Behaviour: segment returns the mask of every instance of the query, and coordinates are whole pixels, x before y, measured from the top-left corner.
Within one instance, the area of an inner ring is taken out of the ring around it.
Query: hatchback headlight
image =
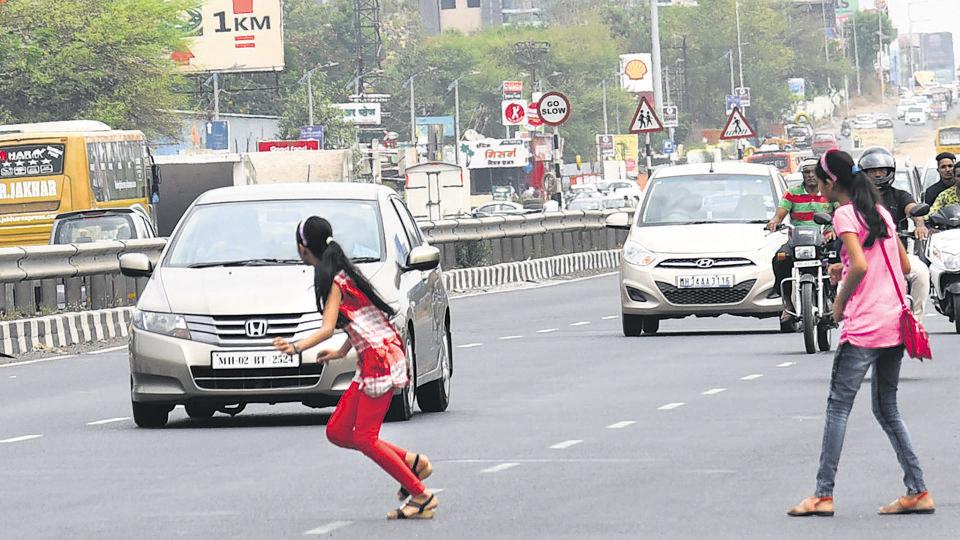
[[[629,241],[624,244],[623,253],[624,259],[630,264],[638,266],[651,266],[656,260],[656,255],[639,244],[633,241]]]
[[[143,331],[185,339],[192,339],[183,316],[169,313],[162,313],[138,310],[134,310],[132,321],[133,326],[138,329]]]
[[[816,246],[797,246],[794,250],[794,256],[796,260],[810,260],[816,258]]]

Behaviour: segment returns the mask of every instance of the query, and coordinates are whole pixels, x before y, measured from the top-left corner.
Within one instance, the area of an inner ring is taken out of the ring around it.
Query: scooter
[[[929,218],[937,232],[931,235],[926,251],[926,257],[930,265],[931,287],[931,298],[937,311],[946,316],[955,324],[956,332],[960,335],[960,205],[950,205],[940,210]]]
[[[793,305],[796,312],[784,309],[795,321],[792,331],[796,331],[797,327],[802,329],[806,353],[812,354],[819,350],[825,352],[832,349],[832,332],[837,326],[832,317],[832,307],[837,289],[830,283],[828,269],[830,264],[840,260],[832,242],[826,241],[820,228],[804,227],[790,229],[788,245],[793,255],[793,264],[791,277],[784,280],[781,286],[781,297],[786,298],[786,283],[793,284]],[[818,225],[829,225],[832,221],[830,214],[818,214],[813,218]]]

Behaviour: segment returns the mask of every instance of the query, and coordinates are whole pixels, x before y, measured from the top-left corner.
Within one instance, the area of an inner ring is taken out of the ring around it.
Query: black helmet
[[[871,178],[877,187],[882,189],[891,186],[895,179],[896,161],[892,154],[886,149],[882,147],[871,147],[864,151],[858,162],[859,168],[863,171],[874,169],[887,169],[887,175],[878,179]]]

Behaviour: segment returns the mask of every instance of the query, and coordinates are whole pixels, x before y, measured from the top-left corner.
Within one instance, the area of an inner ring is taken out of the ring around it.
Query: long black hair
[[[857,213],[864,221],[870,231],[864,243],[864,248],[870,248],[878,238],[886,238],[890,236],[887,225],[878,209],[881,200],[881,196],[877,188],[855,164],[853,159],[848,153],[835,149],[830,149],[819,160],[816,170],[817,177],[824,181],[833,180],[849,197]]]
[[[339,243],[335,241],[331,224],[324,218],[312,216],[301,222],[296,231],[296,241],[315,256],[320,263],[314,267],[314,281],[317,309],[322,313],[324,303],[329,295],[335,276],[343,271],[355,282],[359,290],[379,309],[389,318],[397,313],[379,294],[373,286],[356,268],[344,252]],[[340,314],[337,325],[341,327],[350,322]]]

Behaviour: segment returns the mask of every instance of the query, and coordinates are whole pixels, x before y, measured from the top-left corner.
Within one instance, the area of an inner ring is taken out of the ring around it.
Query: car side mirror
[[[124,276],[134,278],[149,277],[152,275],[154,268],[148,256],[142,253],[126,253],[121,255],[119,259],[120,271]]]
[[[605,226],[608,228],[622,230],[630,230],[631,226],[630,217],[628,213],[624,212],[617,212],[607,217],[605,221]]]
[[[824,226],[832,224],[832,217],[829,213],[819,212],[814,215],[814,222],[819,225]]]
[[[924,203],[920,203],[910,210],[910,217],[920,217],[928,215],[930,211],[930,205]]]
[[[441,253],[439,249],[431,246],[419,246],[412,249],[407,258],[406,269],[409,270],[430,271],[435,269],[440,265]]]

